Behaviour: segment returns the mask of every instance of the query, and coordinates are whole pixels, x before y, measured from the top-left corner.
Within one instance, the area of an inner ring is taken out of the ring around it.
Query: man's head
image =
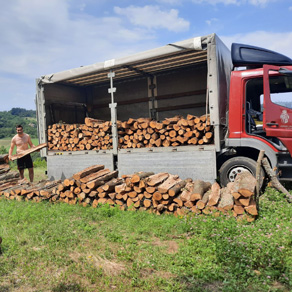
[[[23,133],[23,129],[22,125],[17,125],[16,128],[17,134],[21,135]]]

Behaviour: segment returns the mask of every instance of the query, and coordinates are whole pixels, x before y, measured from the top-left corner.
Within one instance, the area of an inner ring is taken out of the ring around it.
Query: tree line
[[[34,110],[28,110],[21,108],[13,108],[9,111],[0,111],[0,139],[7,138],[12,138],[16,133],[16,128],[15,130],[16,125],[20,124],[24,127],[24,132],[28,134],[33,138],[37,138],[37,130],[36,111]]]

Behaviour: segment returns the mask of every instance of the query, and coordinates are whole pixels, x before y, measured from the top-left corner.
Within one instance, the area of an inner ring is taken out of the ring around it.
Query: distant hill
[[[37,130],[36,111],[34,110],[28,110],[21,108],[13,108],[9,111],[0,111],[0,139],[5,138],[12,138],[16,133],[16,125],[20,124],[24,127],[24,132],[28,134],[33,138],[37,138]]]

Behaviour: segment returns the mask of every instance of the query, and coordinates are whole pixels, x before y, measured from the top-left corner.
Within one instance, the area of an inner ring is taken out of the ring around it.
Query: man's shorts
[[[30,154],[27,155],[21,158],[17,159],[17,165],[19,170],[27,168],[33,168],[33,164]]]

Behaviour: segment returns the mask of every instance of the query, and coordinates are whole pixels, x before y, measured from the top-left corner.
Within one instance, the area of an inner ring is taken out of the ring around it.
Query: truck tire
[[[256,166],[257,162],[252,159],[245,157],[241,156],[237,156],[239,157],[234,157],[224,162],[219,171],[219,177],[221,186],[225,186],[230,182],[234,181],[236,175],[244,171],[248,171],[254,176],[256,176]],[[264,178],[264,172],[262,168],[261,169],[261,173],[260,177]],[[261,187],[263,183],[263,178],[260,184]]]

